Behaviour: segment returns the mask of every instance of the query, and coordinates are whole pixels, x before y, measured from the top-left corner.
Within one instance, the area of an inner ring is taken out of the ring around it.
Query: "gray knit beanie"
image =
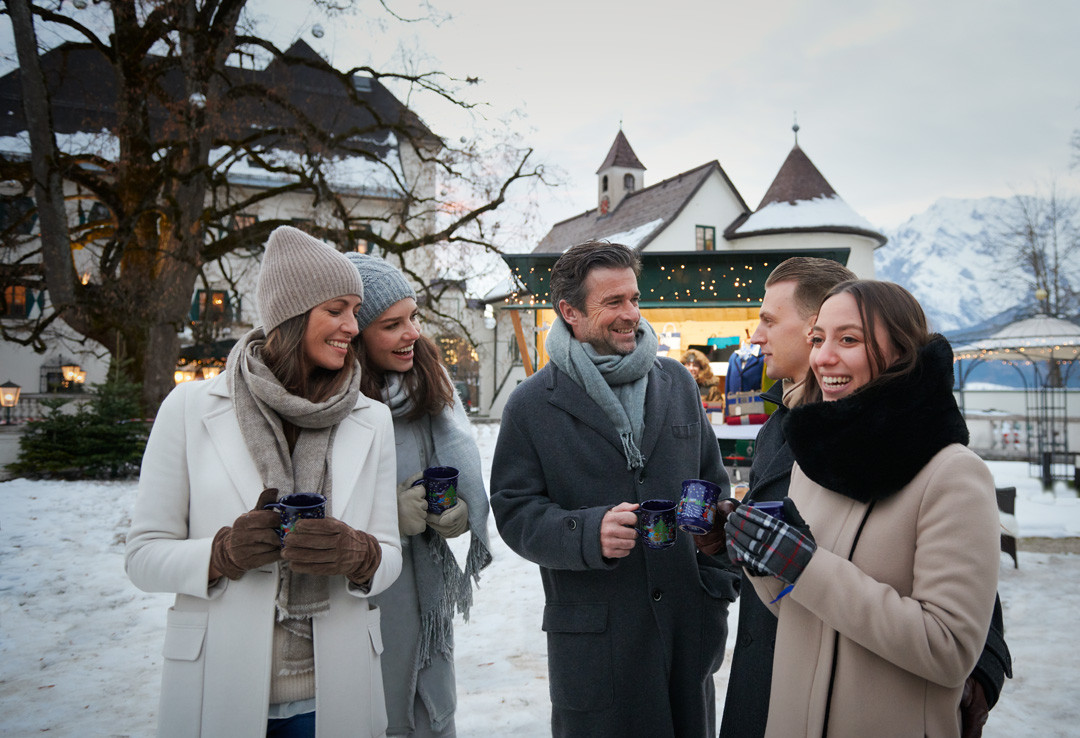
[[[361,332],[393,304],[403,299],[416,297],[416,293],[407,281],[401,271],[379,258],[364,254],[352,252],[345,256],[355,267],[363,281],[365,298],[358,315],[358,322]]]
[[[331,299],[345,295],[356,295],[364,299],[364,286],[356,271],[342,253],[327,244],[293,227],[282,226],[272,232],[267,242],[256,289],[256,297],[264,332],[268,334],[283,322]]]

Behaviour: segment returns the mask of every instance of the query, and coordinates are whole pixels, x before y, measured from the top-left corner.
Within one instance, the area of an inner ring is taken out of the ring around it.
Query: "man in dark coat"
[[[750,490],[744,501],[782,500],[787,495],[794,458],[780,429],[789,407],[797,403],[801,386],[809,370],[809,345],[807,338],[820,304],[831,287],[856,275],[834,261],[796,256],[778,265],[766,282],[759,324],[750,341],[761,346],[768,376],[777,381],[762,397],[778,407],[758,434],[750,475]],[[763,604],[748,581],[742,583],[738,627],[721,727],[720,738],[756,738],[764,735],[767,720],[777,620]],[[1006,675],[1011,676],[1011,658],[1004,640],[1001,609],[998,601],[984,651],[966,685],[963,705],[963,738],[978,738],[990,709],[997,700]],[[716,551],[716,536],[697,539],[702,551]]]
[[[553,266],[550,293],[558,314],[545,343],[550,363],[515,389],[504,411],[491,474],[492,511],[502,537],[513,550],[539,565],[546,598],[542,627],[547,634],[553,735],[589,738],[637,735],[710,738],[716,733],[713,676],[722,662],[727,631],[726,616],[738,579],[722,553],[715,557],[697,551],[689,535],[679,532],[672,547],[660,550],[646,549],[638,541],[635,509],[647,499],[678,500],[683,479],[704,478],[729,488],[719,449],[692,377],[676,360],[656,357],[656,335],[638,311],[638,258],[629,248],[615,244],[591,242],[572,247]]]

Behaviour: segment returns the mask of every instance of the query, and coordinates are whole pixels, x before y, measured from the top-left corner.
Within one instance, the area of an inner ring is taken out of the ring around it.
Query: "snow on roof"
[[[600,240],[605,240],[614,243],[622,244],[631,249],[635,249],[650,235],[658,228],[664,224],[664,218],[658,218],[628,230],[603,236]]]
[[[342,157],[330,156],[322,163],[328,180],[333,187],[374,196],[401,197],[402,189],[398,182],[405,182],[396,136],[389,131],[383,140],[373,140],[375,146],[385,150],[382,162],[360,156]],[[96,155],[115,162],[119,155],[119,141],[110,131],[103,129],[95,133],[85,132],[56,135],[58,149],[68,155]],[[275,186],[296,181],[296,177],[286,172],[270,171],[254,165],[242,157],[229,162],[229,180],[234,183],[255,186]],[[291,169],[303,167],[303,157],[298,152],[282,149],[267,149],[260,154],[269,164],[286,166]],[[15,136],[0,137],[0,151],[30,156],[29,134],[23,132]],[[227,146],[210,151],[210,162],[236,155]]]
[[[119,155],[119,141],[110,131],[103,129],[97,132],[83,132],[66,134],[56,133],[57,147],[67,155],[95,155],[114,162]],[[0,137],[0,151],[30,156],[31,149],[28,131],[23,131],[16,135]]]
[[[784,202],[772,202],[753,213],[733,231],[740,235],[747,235],[752,232],[791,229],[834,227],[855,228],[872,231],[876,230],[868,221],[857,213],[838,196],[830,196],[798,201],[794,203]]]

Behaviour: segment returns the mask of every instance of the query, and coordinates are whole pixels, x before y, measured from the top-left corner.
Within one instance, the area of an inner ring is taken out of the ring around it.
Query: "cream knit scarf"
[[[227,380],[243,438],[262,479],[263,488],[278,488],[280,497],[296,492],[320,493],[327,497],[327,512],[331,510],[332,482],[330,470],[332,445],[337,426],[354,409],[359,393],[360,370],[358,364],[352,367],[350,381],[337,393],[323,402],[315,403],[288,392],[264,363],[261,354],[266,338],[260,327],[244,336],[232,349],[227,364]],[[280,563],[280,584],[276,602],[278,621],[288,633],[284,644],[282,674],[296,674],[314,670],[311,618],[329,610],[329,585],[327,577],[293,572],[285,561]],[[301,429],[291,455],[283,429],[283,419]]]

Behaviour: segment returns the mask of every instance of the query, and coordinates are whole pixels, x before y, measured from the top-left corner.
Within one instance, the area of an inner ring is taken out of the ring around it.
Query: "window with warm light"
[[[230,321],[235,319],[233,305],[234,301],[230,293],[224,290],[201,290],[197,290],[191,313],[191,320],[196,321],[211,322]]]
[[[23,286],[9,286],[4,288],[2,295],[2,305],[0,305],[0,318],[23,319],[29,317],[30,301],[28,298],[28,290]]]
[[[699,225],[695,227],[695,235],[696,239],[695,250],[700,251],[715,251],[715,227]]]
[[[231,231],[241,230],[253,225],[258,222],[258,217],[253,214],[238,213],[232,216],[229,229]]]

